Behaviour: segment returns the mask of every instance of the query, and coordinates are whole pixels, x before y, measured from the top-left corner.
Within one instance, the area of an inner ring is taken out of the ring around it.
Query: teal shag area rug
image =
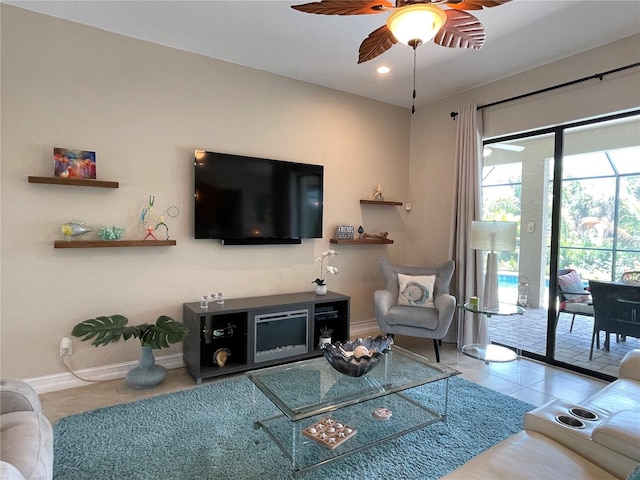
[[[278,414],[279,410],[245,377],[237,377],[186,390],[61,418],[54,427],[54,480],[175,480],[224,480],[265,479],[274,480],[290,478],[290,463],[266,433],[253,428],[253,421]],[[481,452],[522,429],[523,415],[534,406],[457,377],[449,379],[448,422],[435,424],[306,473],[302,478],[310,480],[346,479],[436,479],[453,470]],[[424,403],[442,400],[442,384],[436,383],[411,389],[408,395]]]

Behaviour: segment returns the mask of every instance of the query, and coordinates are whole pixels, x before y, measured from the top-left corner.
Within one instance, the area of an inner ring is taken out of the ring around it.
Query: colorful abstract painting
[[[96,156],[95,152],[89,151],[60,148],[56,147],[54,150],[54,173],[56,177],[71,178],[77,178],[96,179]]]

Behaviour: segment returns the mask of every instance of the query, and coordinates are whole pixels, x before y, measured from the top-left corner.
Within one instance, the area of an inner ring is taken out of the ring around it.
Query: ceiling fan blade
[[[371,33],[360,45],[358,64],[368,61],[380,55],[385,52],[398,42],[397,40],[385,24]]]
[[[447,17],[447,21],[438,32],[433,40],[437,44],[445,47],[456,48],[462,48],[481,49],[485,42],[486,36],[484,28],[478,19],[472,15],[461,10],[445,10]]]
[[[329,15],[350,15],[373,14],[382,13],[395,6],[388,0],[320,0],[322,1],[290,6],[294,9],[306,13]]]
[[[452,0],[446,3],[448,7],[460,10],[481,10],[484,8],[489,8],[502,5],[503,4],[512,1],[510,0],[464,0],[460,1]]]

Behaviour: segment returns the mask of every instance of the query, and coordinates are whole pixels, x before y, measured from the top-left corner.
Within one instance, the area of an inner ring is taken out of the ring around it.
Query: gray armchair
[[[454,316],[456,305],[455,297],[449,294],[449,286],[454,270],[454,262],[450,260],[436,268],[395,265],[385,258],[380,258],[379,265],[385,284],[385,290],[374,291],[374,308],[376,319],[380,328],[384,333],[392,335],[396,334],[433,339],[436,361],[440,363],[439,342],[446,334],[449,329]],[[433,295],[435,308],[429,308],[413,306],[398,305],[399,288],[398,273],[413,276],[436,275]]]

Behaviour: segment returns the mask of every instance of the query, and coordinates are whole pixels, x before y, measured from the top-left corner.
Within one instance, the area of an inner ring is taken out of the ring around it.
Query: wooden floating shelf
[[[360,244],[358,245],[377,244],[379,245],[384,244],[393,244],[395,241],[388,239],[334,239],[330,239],[330,243],[335,244],[347,244],[351,245]]]
[[[106,240],[81,241],[67,240],[59,240],[54,242],[54,248],[114,248],[137,247],[149,247],[176,246],[176,240]]]
[[[119,182],[111,181],[104,181],[92,179],[72,178],[51,177],[29,176],[27,181],[31,183],[76,186],[84,186],[108,188],[119,188]]]
[[[361,198],[360,203],[360,204],[379,205],[398,206],[402,206],[403,204],[402,202],[390,201],[367,200],[362,200]]]

